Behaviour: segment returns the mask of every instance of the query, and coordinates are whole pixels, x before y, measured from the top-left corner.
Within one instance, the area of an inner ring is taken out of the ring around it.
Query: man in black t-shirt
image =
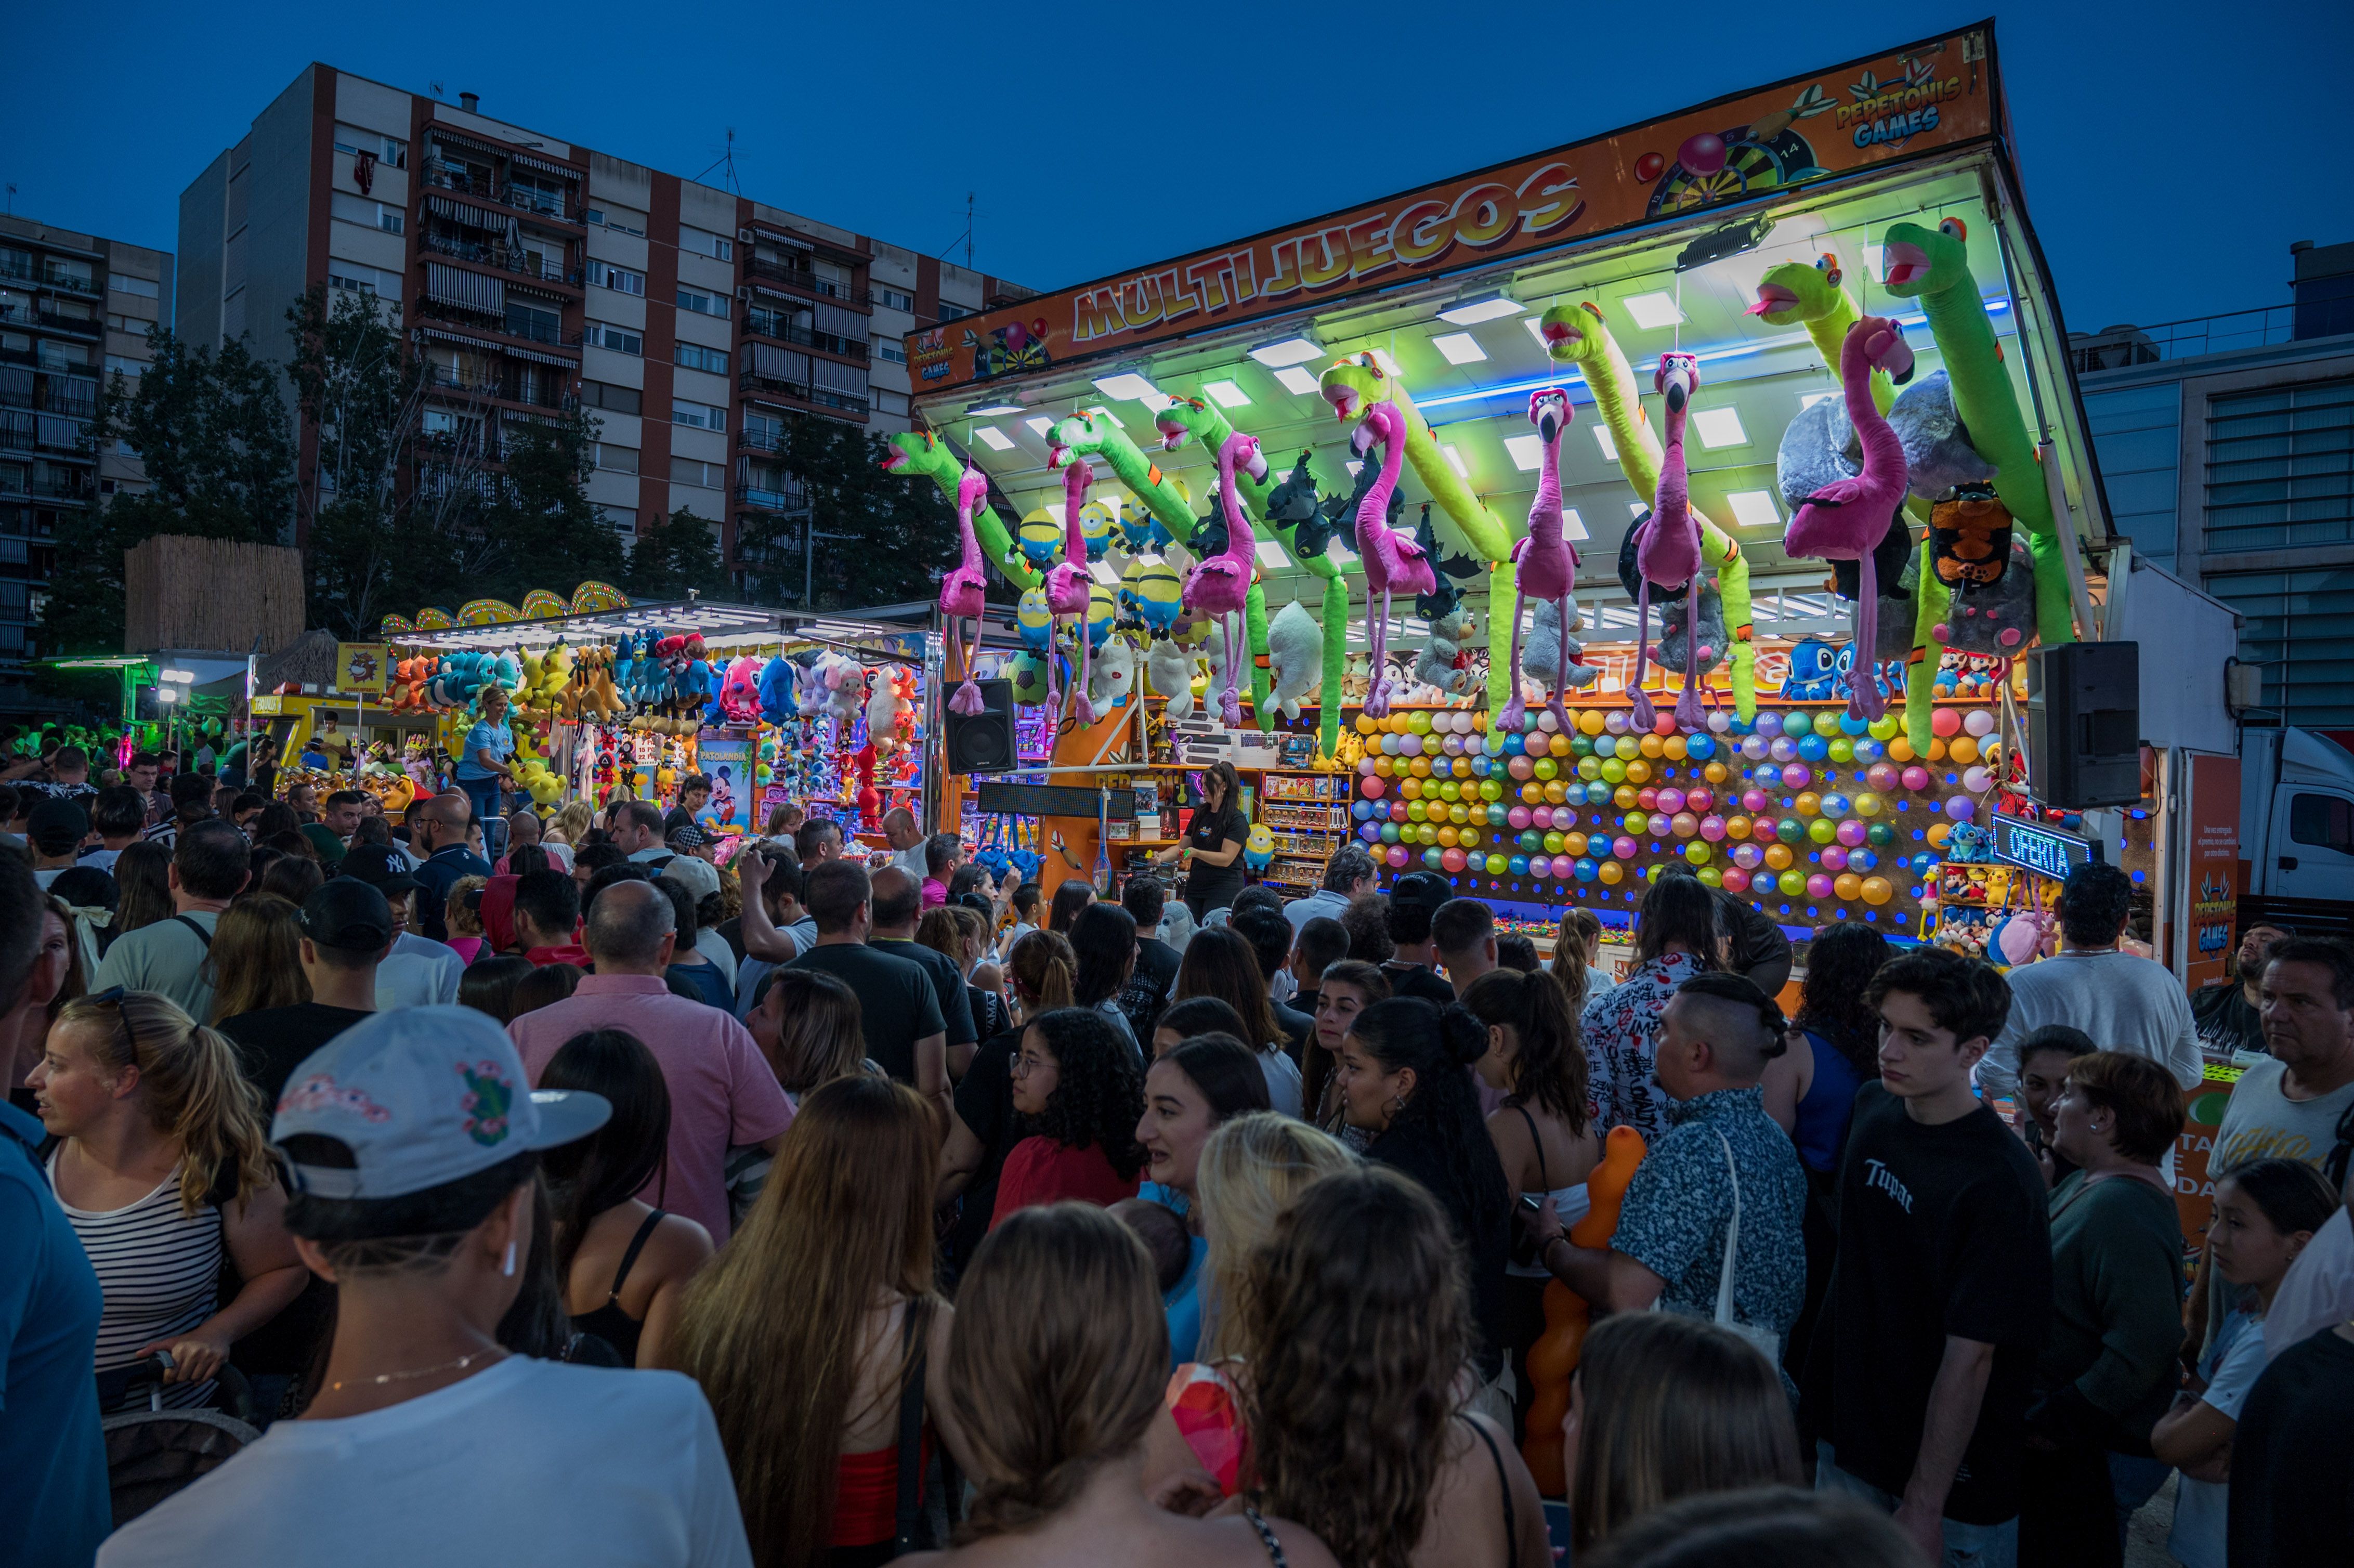
[[[2235,952],[2232,980],[2202,988],[2190,1001],[2195,1027],[2200,1047],[2206,1051],[2267,1053],[2261,1021],[2261,983],[2269,953],[2287,934],[2277,927],[2259,923],[2248,927]]]
[[[1133,969],[1118,1000],[1138,1042],[1150,1042],[1153,1027],[1166,1002],[1182,960],[1180,953],[1160,937],[1166,906],[1166,888],[1151,875],[1132,875],[1121,892],[1121,906],[1137,925],[1137,958]]]
[[[1866,996],[1882,1016],[1881,1079],[1859,1091],[1839,1181],[1839,1253],[1808,1373],[1810,1426],[1828,1436],[1819,1446],[1818,1487],[1856,1494],[1887,1508],[1928,1561],[2014,1562],[2031,1373],[2051,1315],[2052,1278],[2044,1182],[2025,1146],[1974,1093],[1969,1075],[2008,1018],[2009,991],[1992,968],[1944,948],[1921,948],[1883,967]]]
[[[2339,1323],[2280,1351],[2254,1384],[2242,1407],[2231,1448],[2228,1510],[2228,1560],[2233,1568],[2297,1568],[2348,1562],[2354,1553],[2354,1444],[2347,1440],[2346,1414],[2354,1408],[2354,1328]]]
[[[238,1047],[244,1075],[261,1092],[266,1106],[275,1107],[291,1075],[307,1057],[375,1012],[376,971],[395,939],[394,920],[386,896],[372,885],[349,877],[336,877],[310,893],[301,910],[300,959],[313,994],[309,1002],[232,1015],[217,1026]]]
[[[1453,889],[1441,876],[1427,871],[1416,871],[1401,874],[1392,885],[1386,915],[1388,933],[1395,949],[1394,956],[1380,967],[1390,980],[1394,996],[1422,998],[1442,1007],[1457,1000],[1454,986],[1436,974],[1437,951],[1430,934],[1435,913],[1454,896]]]
[[[784,967],[824,970],[846,981],[860,999],[866,1054],[896,1080],[908,1084],[947,1113],[949,1106],[946,1026],[928,972],[905,959],[873,950],[864,944],[871,927],[872,885],[866,868],[854,862],[834,859],[809,868],[802,899],[818,929],[816,944]]]
[[[866,939],[869,949],[915,963],[928,973],[943,1023],[951,1079],[961,1079],[979,1040],[964,974],[955,959],[911,939],[920,914],[920,883],[897,867],[886,867],[871,874],[871,929]]]

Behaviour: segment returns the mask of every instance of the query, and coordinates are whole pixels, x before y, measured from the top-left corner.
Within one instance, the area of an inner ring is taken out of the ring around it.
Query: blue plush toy
[[[770,724],[779,725],[797,715],[798,708],[794,696],[793,667],[779,655],[771,658],[763,668],[757,684],[757,693],[764,718]]]
[[[1853,662],[1852,644],[1831,644],[1816,638],[1806,638],[1790,649],[1790,671],[1781,693],[1786,700],[1829,701],[1847,693],[1846,676]]]

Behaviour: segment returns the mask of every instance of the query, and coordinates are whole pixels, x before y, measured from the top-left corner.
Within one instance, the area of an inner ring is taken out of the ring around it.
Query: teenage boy
[[[2024,1421],[2033,1368],[2051,1311],[2052,1280],[2044,1181],[2024,1143],[1973,1093],[1971,1074],[2006,1022],[2010,993],[1991,967],[1943,948],[1921,948],[1882,967],[1865,994],[1881,1017],[1880,1080],[1859,1092],[1839,1181],[1840,1239],[1829,1291],[1809,1364],[1810,1426],[1820,1434],[1817,1487],[1852,1493],[1893,1511],[1896,1521],[1931,1562],[1997,1568],[2015,1563]]]
[[[1121,894],[1121,906],[1137,923],[1137,959],[1129,979],[1118,996],[1137,1040],[1149,1041],[1159,1014],[1164,1007],[1181,961],[1181,955],[1161,938],[1168,894],[1159,878],[1144,874],[1128,878]]]

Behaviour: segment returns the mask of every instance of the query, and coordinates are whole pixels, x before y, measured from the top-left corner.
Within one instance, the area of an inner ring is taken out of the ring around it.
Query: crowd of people
[[[1550,1564],[1549,1496],[1580,1563],[2121,1564],[2129,1516],[2172,1481],[2171,1552],[2187,1568],[2339,1563],[2354,1551],[2354,952],[2327,940],[2252,929],[2226,997],[2188,998],[2161,968],[2120,948],[2131,885],[2096,863],[2062,890],[2058,956],[2013,971],[1848,924],[1813,933],[1790,1017],[1788,937],[1745,904],[1682,874],[1652,882],[1616,974],[1591,911],[1567,910],[1547,957],[1435,874],[1378,877],[1353,844],[1293,901],[1241,874],[1230,774],[1214,780],[1174,885],[1151,867],[1118,887],[1009,885],[899,812],[875,850],[797,810],[722,858],[691,816],[632,800],[490,821],[495,773],[387,817],[358,791],[274,800],[198,772],[100,769],[68,747],[0,788],[0,1027],[11,1105],[0,1117],[0,1537],[10,1563],[556,1561],[862,1565],[924,1550],[978,1563]],[[261,1434],[164,1501],[118,1520],[101,1421],[150,1407],[236,1409]],[[2213,1141],[2214,1223],[2186,1254],[2171,1170],[2189,1088],[2220,1048],[2245,1065]]]

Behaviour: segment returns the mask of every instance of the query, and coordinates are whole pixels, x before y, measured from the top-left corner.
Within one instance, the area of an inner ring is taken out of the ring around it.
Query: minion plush
[[[1156,634],[1167,634],[1174,625],[1182,610],[1182,581],[1179,574],[1166,560],[1156,557],[1140,557],[1131,563],[1122,577],[1119,605],[1125,616],[1139,622]]]
[[[1042,507],[1032,511],[1021,520],[1016,537],[1016,546],[1022,556],[1035,569],[1044,570],[1059,563],[1063,551],[1065,529],[1062,519],[1049,509]]]
[[[1053,618],[1048,609],[1046,596],[1043,587],[1034,587],[1023,591],[1018,602],[1016,616],[1017,628],[1023,648],[1034,653],[1044,654],[1050,651],[1053,630]]]
[[[1265,823],[1252,825],[1246,841],[1243,854],[1245,865],[1255,874],[1263,873],[1271,862],[1274,847],[1271,832]]]

